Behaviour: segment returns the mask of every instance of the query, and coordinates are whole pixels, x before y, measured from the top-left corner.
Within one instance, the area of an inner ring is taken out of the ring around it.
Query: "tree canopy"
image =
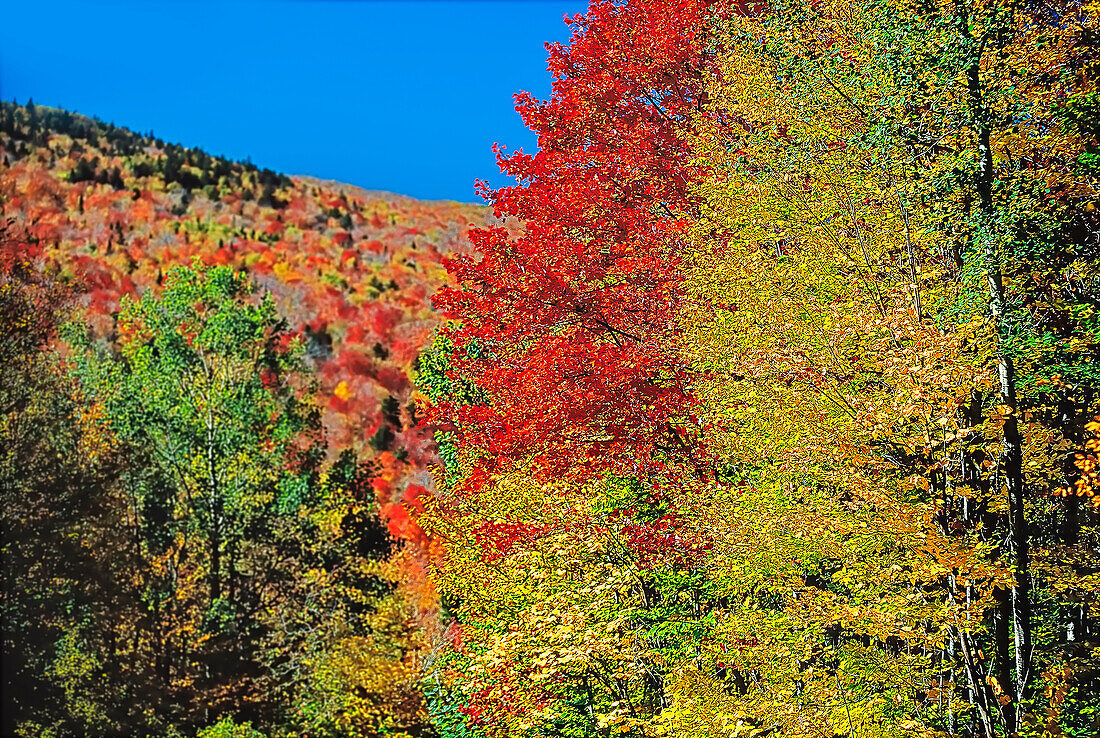
[[[439,666],[453,690],[441,699],[484,735],[1086,735],[1096,727],[1095,588],[1097,499],[1091,487],[1100,349],[1095,94],[1097,8],[1089,4],[913,3],[902,1],[847,3],[595,2],[567,50],[553,50],[554,94],[546,103],[519,102],[543,145],[538,154],[501,159],[519,183],[490,194],[498,212],[522,220],[522,235],[481,234],[476,255],[450,265],[460,285],[438,301],[454,321],[422,376],[445,453],[444,490],[427,517],[448,544],[437,571],[459,628],[453,651]]]

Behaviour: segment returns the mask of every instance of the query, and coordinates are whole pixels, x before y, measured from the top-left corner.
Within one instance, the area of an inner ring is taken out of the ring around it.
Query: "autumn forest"
[[[592,0],[566,44],[548,44],[551,97],[516,96],[516,109],[539,140],[536,152],[496,152],[510,186],[477,185],[485,205],[425,201],[262,168],[34,102],[0,102],[0,512],[2,519],[3,736],[537,738],[1087,738],[1100,734],[1100,8],[1096,0]]]

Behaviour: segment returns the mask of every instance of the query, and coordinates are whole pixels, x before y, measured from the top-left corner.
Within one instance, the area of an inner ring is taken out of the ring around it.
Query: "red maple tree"
[[[691,186],[700,174],[684,137],[705,107],[704,79],[712,59],[703,39],[710,3],[700,0],[641,0],[628,3],[595,0],[587,15],[572,17],[573,35],[570,45],[548,45],[553,83],[552,99],[538,102],[525,92],[516,96],[517,109],[539,138],[537,154],[497,152],[501,170],[516,177],[518,184],[493,191],[478,183],[498,218],[522,222],[521,234],[513,237],[503,225],[471,231],[476,252],[445,261],[458,286],[441,291],[435,304],[459,324],[451,331],[455,371],[473,378],[489,399],[484,407],[443,402],[433,409],[433,420],[458,428],[462,445],[483,450],[479,473],[487,476],[520,460],[533,459],[538,472],[555,476],[603,468],[636,476],[648,474],[664,448],[689,446],[692,425],[686,369],[676,354],[675,326],[682,292],[678,254],[687,216],[694,210]]]

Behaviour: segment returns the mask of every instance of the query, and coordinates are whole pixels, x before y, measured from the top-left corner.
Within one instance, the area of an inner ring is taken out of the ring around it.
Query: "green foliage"
[[[271,297],[249,302],[247,281],[228,268],[177,268],[168,275],[161,296],[147,292],[138,300],[125,299],[119,316],[120,358],[89,351],[77,359],[83,384],[104,409],[118,438],[149,455],[149,466],[127,475],[136,506],[166,525],[150,529],[149,552],[160,555],[178,536],[197,533],[203,543],[211,609],[237,574],[231,569],[241,548],[270,529],[271,516],[292,514],[307,501],[308,483],[300,477],[317,464],[319,450],[300,447],[302,436],[316,427],[315,415],[299,400],[287,377],[300,366],[300,346],[286,346],[285,324],[278,317]],[[298,454],[299,473],[285,473],[291,452]],[[224,619],[212,613],[211,623]]]
[[[267,738],[264,733],[252,727],[252,723],[237,723],[230,717],[226,716],[214,724],[201,730],[196,734],[196,738]]]
[[[465,696],[447,689],[437,682],[428,682],[422,687],[427,703],[428,709],[432,724],[440,738],[478,738],[479,734],[476,730],[470,726],[470,722],[463,709],[466,705]]]
[[[106,711],[106,706],[97,701],[102,683],[107,677],[99,658],[83,644],[79,631],[74,629],[65,634],[57,644],[55,658],[46,670],[46,674],[54,684],[62,690],[64,695],[64,711],[82,733],[89,734],[111,732],[113,728]]]
[[[118,319],[118,353],[92,343],[80,326],[70,326],[74,368],[113,443],[128,460],[120,475],[128,526],[139,556],[130,573],[147,627],[140,639],[153,668],[151,689],[174,706],[158,715],[182,728],[199,726],[210,710],[227,711],[267,726],[279,724],[316,667],[309,654],[328,648],[373,611],[372,599],[388,593],[373,564],[391,551],[364,490],[366,472],[351,451],[328,463],[299,341],[288,334],[270,296],[256,295],[245,277],[227,267],[206,268],[196,264],[167,274],[162,292],[124,300]],[[50,672],[60,684],[75,683],[93,662],[70,657],[64,671]],[[207,730],[230,730],[232,724],[221,723]]]
[[[450,358],[453,347],[448,333],[444,330],[438,333],[429,347],[418,356],[415,371],[415,380],[418,387],[433,405],[450,402],[466,405],[484,401],[484,394],[468,378],[456,376],[451,367]],[[450,430],[435,430],[433,434],[442,464],[439,482],[447,489],[465,475],[460,464],[456,433]]]

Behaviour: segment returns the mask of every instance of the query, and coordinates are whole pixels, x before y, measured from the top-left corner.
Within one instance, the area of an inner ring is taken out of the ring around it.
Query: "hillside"
[[[437,457],[430,434],[419,428],[410,374],[418,355],[434,336],[439,320],[429,301],[446,277],[440,257],[467,248],[467,226],[487,222],[486,208],[451,202],[429,202],[306,177],[290,177],[245,163],[230,161],[62,110],[4,103],[0,107],[0,221],[7,235],[35,243],[47,267],[76,287],[77,316],[100,342],[116,343],[119,302],[124,295],[159,294],[172,267],[197,262],[241,269],[261,292],[269,293],[291,333],[304,338],[306,363],[317,379],[323,438],[330,464],[352,452],[364,466],[377,514],[398,546],[377,543],[370,510],[344,517],[342,546],[359,545],[363,556],[390,550],[381,568],[357,569],[356,559],[318,549],[319,561],[352,573],[352,589],[341,588],[336,573],[317,592],[331,591],[361,624],[344,628],[339,617],[327,616],[336,646],[329,667],[309,667],[313,688],[351,701],[338,708],[332,697],[302,698],[319,726],[331,712],[381,732],[418,731],[428,720],[416,686],[424,659],[442,640],[438,598],[426,575],[428,541],[411,517],[432,482],[428,467]],[[180,725],[211,723],[226,709],[269,722],[272,709],[289,703],[268,698],[260,676],[192,684],[193,676],[168,677],[129,676],[135,689],[154,688],[147,699],[176,701],[180,707],[135,718],[141,700],[105,698],[100,702],[131,712],[102,719],[122,730],[165,730],[173,719]],[[157,614],[147,627],[168,628],[178,620],[180,631],[164,637],[181,653],[199,653],[206,634],[195,640],[182,608],[176,620]],[[353,604],[380,576],[388,593],[365,611]],[[290,662],[317,657],[300,645],[283,649]],[[44,511],[29,505],[24,519],[57,517],[51,502]],[[55,653],[56,632],[45,628],[41,653]],[[23,532],[31,546],[49,546],[47,534]],[[201,674],[203,667],[179,659],[178,674]],[[86,700],[96,690],[87,684],[67,694]],[[30,551],[5,537],[5,555]],[[108,640],[106,652],[138,664]],[[156,575],[122,567],[122,578]],[[34,616],[14,615],[21,627],[33,627]],[[92,639],[107,637],[115,626],[99,626]],[[52,675],[48,663],[27,673]],[[24,696],[18,704],[56,700]],[[110,530],[112,524],[92,523],[94,531]],[[47,576],[20,569],[11,576]],[[324,668],[342,675],[327,683]],[[121,608],[104,618],[128,617]],[[133,617],[148,617],[142,605]]]
[[[309,355],[330,398],[325,423],[333,449],[352,448],[377,460],[382,470],[374,482],[382,511],[397,538],[415,538],[402,503],[414,503],[427,480],[423,469],[433,454],[423,435],[416,430],[409,371],[419,351],[429,342],[438,322],[428,303],[445,274],[439,257],[466,247],[464,234],[469,223],[484,223],[489,215],[484,207],[448,202],[429,202],[306,177],[290,177],[245,163],[229,161],[62,110],[3,102],[0,110],[0,211],[39,241],[48,259],[87,285],[84,301],[99,333],[109,334],[121,295],[158,287],[169,267],[198,259],[243,270],[275,296],[281,313],[306,337]]]

